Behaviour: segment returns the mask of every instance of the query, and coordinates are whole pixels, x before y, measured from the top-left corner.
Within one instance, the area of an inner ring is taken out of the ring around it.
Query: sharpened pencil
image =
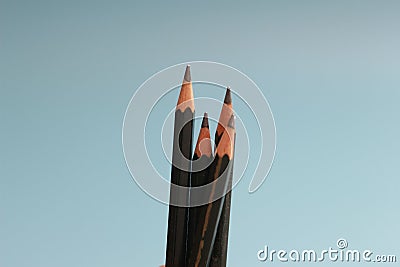
[[[210,260],[209,267],[225,267],[227,262],[228,241],[229,231],[230,216],[231,198],[231,193],[232,185],[233,173],[230,173],[230,178],[228,182],[227,191],[220,218]],[[222,135],[226,128],[228,124],[229,120],[233,113],[232,99],[231,95],[231,91],[229,87],[226,90],[223,107],[222,107],[217,128],[215,135],[215,146],[219,146],[218,145],[221,139]],[[231,172],[233,172],[233,158],[232,161],[232,165]]]
[[[174,135],[171,176],[171,183],[176,185],[189,187],[190,183],[191,162],[192,152],[193,126],[193,121],[195,109],[194,104],[192,84],[191,79],[190,67],[189,64],[186,68],[175,113]],[[175,206],[170,203],[188,203],[189,199],[187,194],[183,194],[171,187],[168,221],[167,243],[166,256],[166,267],[176,267],[185,266],[186,262],[187,231],[188,215],[188,208],[184,207]]]
[[[205,113],[203,119],[193,158],[192,167],[191,184],[191,188],[195,188],[207,184],[211,181],[209,171],[210,173],[211,164],[213,159],[212,146],[210,135],[208,119],[207,113]],[[198,206],[192,207],[189,210],[188,242],[187,253],[188,253],[186,266],[194,266],[197,254],[196,248],[201,239],[202,233],[202,227],[204,223],[207,210],[207,205],[202,205]],[[190,196],[191,205],[196,204],[197,199],[192,189]]]

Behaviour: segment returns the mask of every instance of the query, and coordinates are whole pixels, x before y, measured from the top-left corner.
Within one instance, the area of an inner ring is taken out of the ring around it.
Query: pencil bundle
[[[166,259],[165,267],[226,267],[229,229],[233,167],[235,140],[235,118],[233,114],[231,92],[228,86],[214,139],[215,146],[213,151],[207,113],[204,114],[194,153],[192,153],[192,148],[194,117],[195,110],[190,69],[189,64],[186,69],[175,113],[172,165],[171,176],[171,184],[188,187],[192,190],[197,187],[211,183],[211,190],[207,192],[205,197],[209,200],[207,204],[197,206],[189,205],[193,203],[194,194],[183,193],[171,186],[170,195],[170,203],[187,203],[188,208],[169,205]]]

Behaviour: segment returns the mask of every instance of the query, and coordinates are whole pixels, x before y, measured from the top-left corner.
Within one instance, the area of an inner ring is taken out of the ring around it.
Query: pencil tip
[[[201,128],[209,128],[208,115],[206,111],[204,114],[204,116],[202,122]]]
[[[190,65],[187,65],[186,68],[180,92],[176,109],[178,109],[182,111],[183,112],[189,107],[193,112],[195,108],[194,105],[193,93],[190,70]]]
[[[187,82],[191,82],[191,78],[190,65],[187,65],[186,68],[184,76],[184,80]]]
[[[212,147],[211,143],[209,127],[208,122],[208,114],[204,112],[204,115],[199,135],[197,141],[194,153],[198,157],[202,157],[200,156],[205,155],[209,157],[212,155]]]
[[[230,104],[232,103],[231,92],[229,85],[226,90],[225,98],[224,99],[224,103],[229,105]]]

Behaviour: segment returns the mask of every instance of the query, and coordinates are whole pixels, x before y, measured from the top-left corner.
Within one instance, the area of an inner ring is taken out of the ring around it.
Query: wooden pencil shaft
[[[227,188],[227,192],[224,203],[222,208],[221,217],[218,225],[209,265],[209,267],[225,267],[227,262],[228,240],[229,234],[230,214],[231,200],[231,196],[233,173],[233,158],[232,161],[232,166]],[[232,101],[230,89],[228,88],[225,95],[224,104],[222,108],[217,129],[215,133],[215,146],[217,147],[226,129],[229,120],[233,113],[232,105]]]
[[[222,208],[221,217],[218,224],[217,231],[215,238],[214,245],[212,251],[209,267],[225,267],[227,259],[228,249],[229,224],[230,220],[231,195],[233,174],[233,158],[232,161],[232,166],[230,174],[229,174],[227,190],[224,203]],[[215,132],[215,146],[217,147],[230,121],[233,114],[232,104],[232,100],[230,88],[228,87],[225,94],[224,105],[222,106],[221,113],[219,118],[217,130]]]
[[[197,250],[196,249],[201,239],[202,231],[202,227],[204,223],[207,210],[207,205],[202,205],[189,208],[188,242],[187,251],[187,266],[194,266],[197,254]],[[204,185],[208,184],[210,181],[210,172],[212,160],[213,156],[209,157],[204,155],[198,158],[196,154],[193,156],[194,165],[193,169],[202,169],[197,172],[193,172],[191,176],[191,188],[193,188]],[[196,199],[192,198],[192,194],[190,202],[196,202]]]
[[[211,256],[209,264],[209,267],[225,267],[227,263],[227,258],[228,244],[230,217],[231,199],[231,195],[233,175],[233,158],[231,162],[232,166],[228,181],[227,190],[221,213],[220,219],[218,224],[217,231],[214,242]]]
[[[175,121],[173,151],[173,155],[172,159],[173,163],[171,171],[171,184],[189,187],[190,172],[191,166],[190,161],[192,153],[193,125],[193,119],[194,115],[192,109],[188,108],[183,112],[180,110],[176,110],[175,115]],[[166,256],[166,267],[185,266],[186,262],[187,230],[188,216],[188,208],[175,206],[170,204],[169,209]],[[188,195],[178,192],[171,186],[170,197],[170,203],[188,203]],[[182,171],[181,166],[186,169]]]
[[[230,216],[232,191],[233,173],[234,157],[230,161],[231,167],[227,187],[227,191],[223,205],[220,220],[218,224],[217,230],[210,260],[209,267],[225,267],[227,264],[227,256],[229,240],[229,234]],[[234,139],[236,139],[236,132],[234,135]],[[217,136],[217,132],[215,135]]]

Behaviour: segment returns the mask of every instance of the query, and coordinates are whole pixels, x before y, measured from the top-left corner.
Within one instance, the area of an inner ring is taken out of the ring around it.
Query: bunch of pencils
[[[215,146],[213,151],[207,113],[204,114],[194,153],[192,151],[193,130],[195,109],[190,69],[189,64],[186,69],[175,113],[175,119],[171,179],[171,183],[179,186],[190,187],[189,193],[194,188],[211,183],[222,178],[223,192],[216,188],[216,183],[213,184],[207,196],[201,196],[210,199],[208,203],[198,206],[187,205],[188,207],[169,205],[168,227],[166,257],[166,267],[221,267],[226,266],[229,228],[233,166],[235,139],[235,126],[231,95],[229,87],[227,89],[214,139]],[[171,186],[170,197],[170,203],[193,203],[194,193],[185,194]],[[220,194],[219,199],[216,194]]]

